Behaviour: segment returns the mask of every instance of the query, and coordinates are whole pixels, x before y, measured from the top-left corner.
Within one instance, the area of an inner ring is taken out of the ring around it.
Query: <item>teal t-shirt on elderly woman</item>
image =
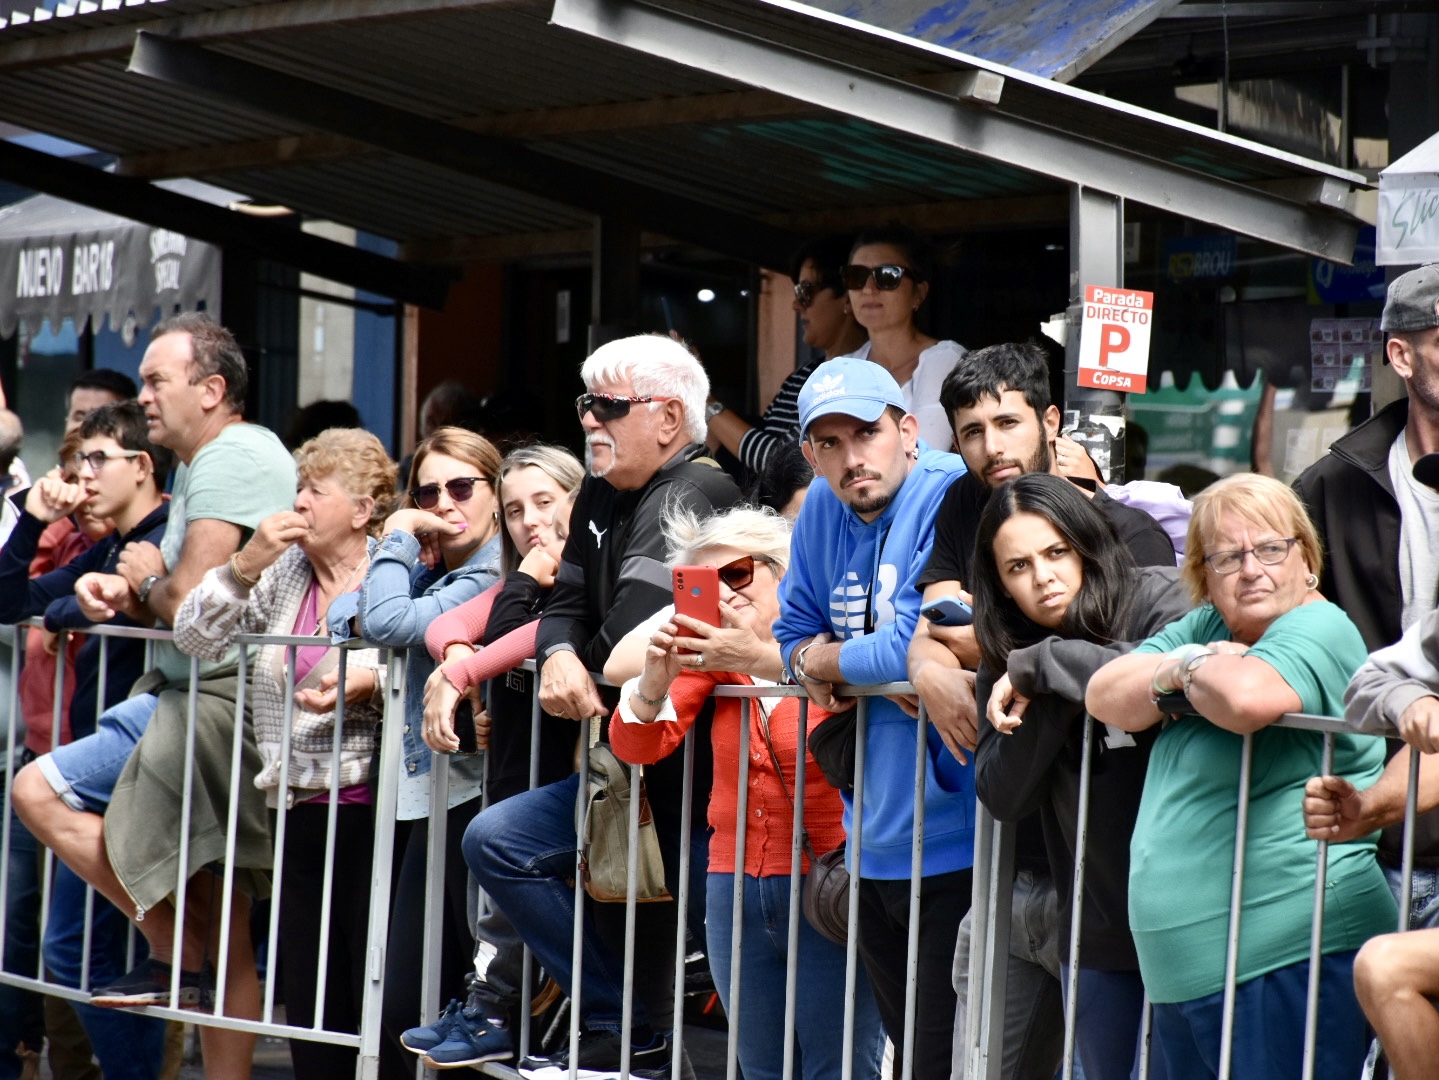
[[[1130,920],[1145,987],[1154,1003],[1188,1002],[1223,990],[1243,736],[1192,716],[1170,721],[1154,745],[1132,842],[1129,893]],[[1306,838],[1301,808],[1305,783],[1322,772],[1323,734],[1271,726],[1254,733],[1238,973],[1239,983],[1308,959],[1318,843]],[[1338,606],[1317,600],[1287,612],[1274,621],[1246,655],[1268,662],[1299,696],[1305,713],[1342,717],[1344,687],[1368,655],[1358,631]],[[1325,895],[1323,951],[1326,955],[1358,948],[1368,937],[1394,929],[1398,912],[1374,854],[1376,836],[1329,847]],[[1205,604],[1140,644],[1136,652],[1163,653],[1184,644],[1233,640],[1216,608]],[[1378,737],[1335,735],[1333,771],[1363,789],[1378,779],[1384,765],[1384,745]]]

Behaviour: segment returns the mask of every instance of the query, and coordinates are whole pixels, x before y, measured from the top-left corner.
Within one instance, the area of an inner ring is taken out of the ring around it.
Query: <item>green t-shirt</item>
[[[1154,744],[1131,847],[1130,920],[1145,985],[1154,1003],[1191,1001],[1222,990],[1229,921],[1242,737],[1194,716],[1171,721]],[[1305,781],[1321,773],[1322,734],[1269,726],[1254,733],[1238,973],[1240,983],[1308,958],[1318,843],[1306,839],[1301,811]],[[1278,617],[1246,655],[1268,662],[1300,696],[1304,713],[1342,717],[1344,688],[1367,654],[1361,636],[1342,610],[1327,601],[1314,601]],[[1329,848],[1325,898],[1324,954],[1354,950],[1373,934],[1393,929],[1398,913],[1376,859],[1373,836]],[[1139,645],[1136,652],[1161,653],[1182,645],[1232,639],[1214,607],[1205,604]],[[1369,736],[1336,735],[1333,772],[1364,788],[1378,779],[1384,764],[1383,741]]]
[[[175,474],[168,523],[159,547],[167,569],[177,565],[190,521],[213,518],[240,526],[243,542],[265,517],[293,506],[296,492],[296,472],[293,456],[270,430],[257,425],[239,422],[225,427],[214,440],[204,446],[189,465],[181,464]],[[191,659],[166,641],[155,646],[154,663],[172,682],[188,682]],[[233,647],[219,663],[201,662],[201,674],[238,663]]]

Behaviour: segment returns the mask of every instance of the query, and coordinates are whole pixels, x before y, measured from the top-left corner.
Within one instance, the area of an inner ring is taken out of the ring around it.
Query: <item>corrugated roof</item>
[[[988,200],[1047,199],[1065,192],[1062,159],[1048,176],[964,149],[943,130],[917,132],[796,91],[769,92],[766,81],[639,51],[551,25],[550,0],[282,0],[262,4],[217,0],[155,0],[24,24],[13,18],[18,0],[0,0],[11,15],[0,34],[0,95],[7,121],[114,153],[133,176],[198,175],[266,202],[278,202],[408,243],[497,237],[583,230],[591,214],[522,189],[432,164],[418,145],[414,156],[385,152],[231,100],[220,100],[125,71],[137,27],[422,116],[521,144],[555,158],[754,220],[783,224],[791,215],[862,214]],[[765,0],[666,0],[642,5],[773,45],[776,65],[801,55],[922,90],[953,111],[956,100],[940,96],[946,81],[980,71],[1003,79],[1001,102],[973,119],[997,116],[1087,146],[1182,166],[1195,174],[1242,183],[1327,179],[1344,189],[1360,177],[1154,115],[937,46],[874,30],[801,5]],[[645,223],[645,199],[628,208]],[[949,125],[970,122],[958,112]]]

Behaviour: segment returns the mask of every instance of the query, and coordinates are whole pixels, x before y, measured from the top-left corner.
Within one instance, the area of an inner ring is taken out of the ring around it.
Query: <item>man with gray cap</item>
[[[1439,600],[1439,492],[1414,477],[1414,464],[1439,450],[1439,264],[1429,264],[1402,275],[1390,284],[1380,326],[1389,335],[1384,352],[1409,392],[1331,445],[1329,452],[1294,482],[1320,535],[1326,555],[1318,590],[1350,615],[1371,652],[1393,644]],[[1378,783],[1360,792],[1337,776],[1311,779],[1303,806],[1310,837],[1342,842],[1384,828],[1378,856],[1398,897],[1402,827],[1410,751],[1403,746],[1391,759]],[[1429,813],[1417,819],[1412,926],[1439,924],[1439,814]],[[1421,806],[1439,802],[1439,761],[1429,754],[1421,758]]]
[[[921,597],[915,584],[931,553],[936,513],[951,483],[966,470],[962,458],[933,450],[919,438],[919,421],[906,410],[900,387],[882,366],[859,358],[839,358],[816,367],[798,397],[803,452],[817,473],[794,529],[790,567],[780,585],[781,616],[773,628],[787,670],[819,706],[833,712],[852,703],[833,698],[836,684],[869,685],[906,680],[906,654],[920,615]],[[896,1046],[896,1076],[904,1049],[909,897],[915,808],[917,738],[927,742],[914,1076],[949,1076],[955,998],[948,971],[960,920],[970,903],[975,804],[972,764],[956,759],[933,726],[916,724],[915,713],[894,700],[870,697],[865,744],[858,945],[886,1029]],[[853,833],[855,810],[852,791],[841,787],[847,832]]]

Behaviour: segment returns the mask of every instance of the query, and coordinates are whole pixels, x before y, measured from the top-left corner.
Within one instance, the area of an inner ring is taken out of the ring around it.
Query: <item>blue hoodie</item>
[[[907,680],[907,650],[920,616],[921,594],[915,583],[930,557],[937,511],[950,485],[966,470],[960,456],[934,451],[921,441],[920,456],[891,503],[874,522],[865,523],[833,493],[822,477],[812,483],[794,530],[790,565],[779,587],[781,615],[773,628],[788,669],[797,643],[824,631],[843,643],[839,659],[844,681],[855,686]],[[889,699],[869,699],[862,841],[863,877],[892,880],[910,878],[914,807],[917,722]],[[932,726],[927,725],[923,871],[925,877],[972,867],[975,806],[973,766],[958,763]],[[844,792],[846,832],[851,831],[852,795]],[[874,631],[864,634],[866,611],[871,613]],[[879,590],[870,603],[870,584],[876,580]]]

